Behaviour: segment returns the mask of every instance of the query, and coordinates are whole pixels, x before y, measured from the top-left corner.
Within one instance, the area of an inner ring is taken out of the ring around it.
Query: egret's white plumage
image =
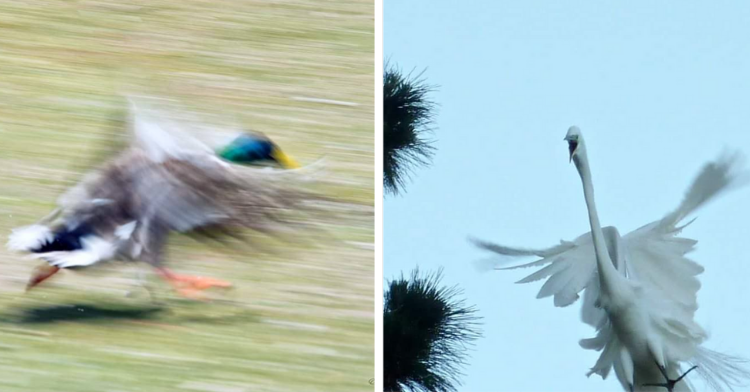
[[[507,247],[484,241],[471,239],[477,246],[493,253],[513,257],[536,256],[541,259],[522,265],[495,269],[540,268],[517,283],[526,283],[546,279],[537,298],[553,296],[555,306],[568,306],[577,300],[583,290],[582,320],[598,330],[595,338],[580,340],[583,348],[601,351],[600,357],[587,375],[598,374],[605,379],[613,368],[625,390],[664,390],[657,387],[644,387],[643,383],[665,383],[657,363],[663,367],[671,380],[679,377],[685,365],[698,365],[696,372],[714,389],[731,388],[750,376],[741,366],[742,360],[701,347],[708,335],[694,320],[700,283],[696,276],[703,272],[703,267],[686,257],[697,241],[677,236],[686,225],[677,226],[688,215],[721,193],[739,183],[741,158],[740,154],[724,154],[719,159],[704,166],[677,209],[664,217],[623,236],[613,227],[601,228],[596,211],[592,181],[583,137],[577,127],[571,127],[566,138],[570,144],[571,158],[575,163],[582,180],[592,231],[550,248],[534,250]],[[689,383],[679,381],[674,388],[678,391],[690,391]]]

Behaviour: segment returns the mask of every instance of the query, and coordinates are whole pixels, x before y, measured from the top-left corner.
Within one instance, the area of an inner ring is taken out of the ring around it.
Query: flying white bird
[[[684,218],[717,195],[738,184],[741,157],[738,153],[726,155],[704,166],[678,208],[664,217],[623,236],[612,226],[601,228],[595,205],[593,185],[583,137],[579,129],[573,125],[564,139],[569,143],[570,156],[582,179],[591,228],[591,232],[547,249],[536,250],[512,248],[474,239],[470,239],[480,248],[501,255],[514,257],[537,256],[540,260],[514,267],[494,269],[512,269],[526,267],[541,267],[537,271],[517,283],[526,283],[548,278],[536,298],[554,296],[554,306],[563,307],[575,302],[583,290],[582,320],[597,329],[596,337],[579,341],[582,348],[601,351],[600,357],[587,375],[598,374],[605,380],[612,368],[626,391],[691,391],[690,382],[678,382],[694,369],[713,390],[731,389],[750,377],[750,373],[742,367],[743,359],[716,352],[703,347],[708,335],[694,320],[700,283],[697,277],[704,269],[686,256],[698,241],[677,236],[686,225],[677,226]]]

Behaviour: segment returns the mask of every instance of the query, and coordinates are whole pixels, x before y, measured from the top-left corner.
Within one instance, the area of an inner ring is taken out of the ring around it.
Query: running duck
[[[216,152],[168,121],[157,121],[142,112],[131,102],[131,114],[133,137],[129,147],[101,169],[88,174],[82,181],[58,199],[58,208],[37,224],[13,230],[7,245],[10,250],[31,253],[31,257],[43,259],[46,263],[36,268],[27,285],[27,291],[63,269],[78,269],[114,259],[141,261],[148,263],[181,294],[188,297],[198,297],[201,291],[213,287],[227,287],[231,284],[217,279],[176,274],[163,265],[163,256],[167,238],[170,232],[191,233],[207,231],[231,234],[244,227],[268,234],[274,234],[300,225],[288,217],[288,212],[303,212],[313,208],[309,202],[322,199],[300,186],[308,182],[310,169],[301,167],[266,136],[253,132],[244,133]],[[249,167],[245,165],[268,161],[288,170]]]

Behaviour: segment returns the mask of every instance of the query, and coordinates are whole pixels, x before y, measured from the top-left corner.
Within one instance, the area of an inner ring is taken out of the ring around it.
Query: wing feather
[[[662,230],[671,231],[677,229],[676,225],[693,212],[721,194],[733,188],[747,184],[749,176],[743,169],[745,158],[739,151],[724,151],[717,159],[704,165],[699,173],[694,179],[683,200],[676,210],[667,215],[658,223],[657,227]]]
[[[697,276],[705,270],[702,266],[686,257],[694,248],[698,241],[678,236],[683,227],[676,226],[689,215],[728,190],[741,184],[745,174],[740,168],[744,158],[738,153],[723,152],[716,160],[704,165],[689,187],[683,200],[678,208],[661,219],[646,225],[624,236],[623,240],[627,248],[627,272],[654,295],[686,310],[684,317],[690,318],[683,321],[692,323],[693,314],[697,308],[697,293],[701,286]]]
[[[590,233],[586,233],[571,241],[563,241],[558,245],[542,249],[535,249],[513,248],[482,240],[470,238],[471,242],[482,249],[507,258],[514,259],[525,257],[536,256],[541,258],[532,262],[514,266],[506,267],[496,266],[496,269],[512,269],[534,267],[542,267],[516,283],[527,283],[547,279],[538,292],[537,298],[543,298],[553,296],[553,304],[558,307],[565,307],[575,302],[579,297],[579,293],[590,285],[596,271],[596,260],[594,254],[593,241]],[[607,231],[615,230],[608,227]]]

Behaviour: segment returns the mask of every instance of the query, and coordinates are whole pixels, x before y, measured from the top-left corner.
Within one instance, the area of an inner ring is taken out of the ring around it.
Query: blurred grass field
[[[170,98],[199,113],[263,131],[304,164],[327,154],[332,184],[324,190],[350,203],[353,213],[344,215],[330,231],[338,238],[313,244],[268,242],[271,253],[235,253],[173,235],[167,262],[178,272],[212,276],[234,282],[235,289],[206,304],[180,300],[158,279],[148,276],[157,298],[151,298],[134,280],[137,268],[151,274],[147,266],[115,265],[88,273],[64,272],[25,295],[24,286],[36,262],[0,249],[0,391],[74,391],[78,392],[171,391],[252,392],[271,391],[372,391],[374,330],[373,165],[374,6],[372,0],[334,1],[319,0],[263,1],[247,0],[116,1],[8,1],[0,3],[0,233],[3,244],[11,228],[33,223],[52,209],[57,196],[80,178],[81,172],[111,153],[107,140],[122,133],[123,94],[132,93]]]

